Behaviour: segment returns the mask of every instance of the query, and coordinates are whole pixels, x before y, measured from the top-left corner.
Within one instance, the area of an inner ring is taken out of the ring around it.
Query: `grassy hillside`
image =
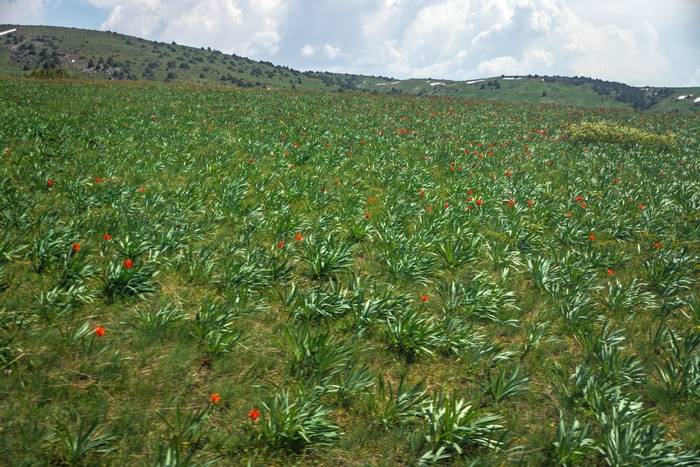
[[[92,79],[175,81],[185,81],[204,84],[222,83],[243,87],[256,87],[318,89],[338,90],[341,86],[352,87],[360,78],[352,75],[313,73],[304,73],[288,68],[207,49],[155,42],[116,33],[67,28],[36,26],[17,26],[18,32],[0,38],[0,74],[15,76],[26,75],[37,69],[64,69],[75,75]],[[379,82],[384,79],[361,77],[366,82]]]
[[[366,90],[387,93],[435,96],[468,97],[466,98],[505,100],[518,102],[547,103],[593,107],[649,109],[673,111],[700,111],[700,103],[694,103],[695,98],[700,97],[700,88],[638,88],[619,83],[583,78],[527,76],[509,76],[511,77],[490,78],[467,81],[456,81],[432,79],[415,79],[375,83],[365,83],[357,86]],[[692,98],[678,100],[678,96],[692,95]]]
[[[255,87],[343,91],[357,90],[366,92],[458,97],[594,107],[652,109],[675,111],[700,110],[700,105],[693,102],[700,94],[700,88],[637,88],[623,84],[585,78],[547,77],[504,77],[465,81],[434,80],[424,79],[393,80],[388,78],[320,72],[304,72],[206,49],[200,49],[174,44],[158,43],[116,33],[66,28],[34,26],[19,26],[18,32],[0,39],[0,75],[19,76],[31,74],[34,70],[61,68],[74,75],[91,79],[101,79],[171,81],[185,81],[203,84],[223,84],[241,87]],[[695,97],[678,101],[678,96],[691,94]]]
[[[700,115],[445,98],[249,89],[170,83],[0,79],[0,152],[0,463],[10,465],[176,466],[185,465],[404,465],[505,466],[700,465],[700,268]]]

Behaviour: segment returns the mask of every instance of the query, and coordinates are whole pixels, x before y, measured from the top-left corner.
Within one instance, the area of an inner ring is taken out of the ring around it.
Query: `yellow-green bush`
[[[603,121],[595,122],[584,122],[572,124],[568,130],[570,140],[579,142],[590,143],[614,143],[626,146],[633,146],[637,145],[650,148],[659,149],[671,149],[677,147],[677,137],[674,133],[658,134],[652,133],[636,128]]]

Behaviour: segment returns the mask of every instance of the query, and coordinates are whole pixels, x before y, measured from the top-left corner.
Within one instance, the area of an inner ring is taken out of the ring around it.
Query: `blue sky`
[[[296,68],[422,78],[468,79],[505,74],[550,74],[591,76],[638,85],[700,85],[700,0],[313,0],[0,0],[0,23],[42,24],[111,30],[151,39],[212,48]]]

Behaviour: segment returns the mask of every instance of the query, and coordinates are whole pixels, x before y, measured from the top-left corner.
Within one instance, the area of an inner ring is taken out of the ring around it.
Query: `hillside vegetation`
[[[0,84],[0,390],[0,460],[9,465],[323,465],[644,465],[698,465],[700,461],[700,310],[697,294],[700,275],[700,115],[387,95],[345,94],[121,81],[1,79]],[[587,122],[601,122],[605,131],[584,141],[571,137],[572,128],[590,129]],[[654,146],[647,143],[672,132],[675,144]]]
[[[433,96],[443,96],[594,107],[674,110],[685,111],[700,110],[700,103],[693,102],[700,94],[700,88],[635,87],[624,84],[582,77],[522,76],[500,77],[467,81],[424,79],[395,80],[391,78],[322,72],[302,72],[286,67],[227,54],[215,50],[151,41],[111,32],[40,26],[17,26],[17,32],[0,38],[0,75],[21,76],[36,74],[37,70],[62,69],[74,76],[91,79],[173,81],[246,87],[365,92]],[[678,99],[682,96],[693,96],[686,99]]]

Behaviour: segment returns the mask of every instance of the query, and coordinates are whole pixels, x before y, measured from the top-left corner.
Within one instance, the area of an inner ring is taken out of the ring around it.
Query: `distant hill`
[[[52,75],[54,70],[62,70],[69,75],[91,79],[173,81],[183,81],[204,84],[220,84],[233,86],[338,91],[354,91],[434,96],[445,96],[552,103],[568,105],[629,108],[643,110],[700,110],[700,88],[636,87],[624,84],[583,77],[537,76],[505,76],[463,81],[428,79],[397,80],[387,77],[321,72],[305,72],[214,50],[146,40],[118,33],[59,27],[1,25],[0,29],[18,28],[17,32],[0,37],[0,75],[9,76]]]

